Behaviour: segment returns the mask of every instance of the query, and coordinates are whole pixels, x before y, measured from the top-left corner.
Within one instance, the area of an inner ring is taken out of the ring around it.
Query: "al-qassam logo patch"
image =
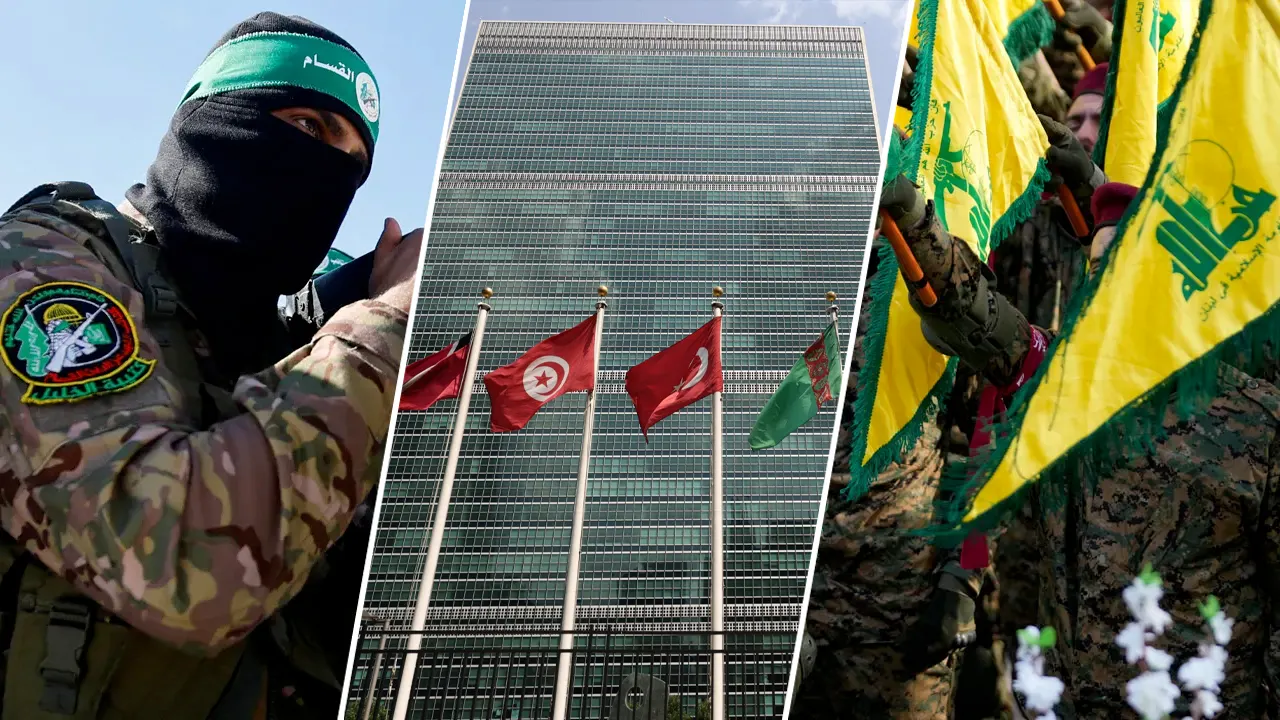
[[[357,94],[357,100],[363,114],[369,122],[377,122],[380,112],[380,103],[378,90],[376,84],[370,75],[362,72],[355,78],[355,86]]]
[[[73,402],[129,389],[144,381],[154,369],[155,360],[140,359],[136,327],[126,308],[115,298],[91,286],[73,282],[54,282],[41,285],[21,295],[0,317],[0,353],[7,368],[30,386],[21,402],[38,405]]]

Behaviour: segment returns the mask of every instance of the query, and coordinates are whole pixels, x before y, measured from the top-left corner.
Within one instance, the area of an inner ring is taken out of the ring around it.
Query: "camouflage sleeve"
[[[1270,694],[1269,705],[1273,709],[1280,708],[1280,601],[1280,545],[1280,434],[1273,439],[1268,452],[1269,466],[1264,504],[1261,510],[1263,550],[1264,579],[1270,612],[1264,669],[1266,680],[1265,684]]]
[[[204,429],[173,368],[165,366],[156,336],[145,325],[143,297],[116,278],[71,236],[79,231],[48,218],[39,223],[15,221],[0,227],[0,358],[0,522],[44,564],[132,626],[162,641],[197,652],[211,652],[236,642],[300,590],[313,564],[346,528],[357,505],[376,484],[387,433],[406,323],[405,313],[372,300],[337,311],[307,344],[267,370],[238,380],[233,396],[243,414]]]
[[[965,242],[958,242],[941,226],[932,201],[927,201],[923,218],[903,233],[926,278],[937,294],[936,305],[926,308],[913,293],[910,303],[934,330],[947,329],[951,338],[951,352],[998,387],[1006,387],[1017,379],[1035,336],[1028,319],[994,290],[994,275]]]

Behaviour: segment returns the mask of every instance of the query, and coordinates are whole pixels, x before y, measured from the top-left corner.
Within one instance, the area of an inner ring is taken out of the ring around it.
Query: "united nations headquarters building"
[[[519,432],[491,433],[483,376],[597,311],[597,287],[607,285],[582,529],[566,718],[777,718],[782,714],[837,413],[833,400],[777,447],[754,452],[746,441],[759,412],[802,354],[830,323],[828,292],[844,301],[838,325],[844,357],[878,179],[879,151],[862,31],[855,27],[519,22],[484,21],[465,69],[438,181],[408,359],[434,354],[476,327],[478,302],[489,307],[478,364],[408,699],[409,718],[545,718],[554,712],[586,393],[572,393],[551,402]],[[459,401],[449,398],[424,411],[401,411],[396,420],[350,697],[391,718],[401,679]],[[642,434],[623,382],[626,371],[709,322],[714,288],[722,288],[723,428],[723,703],[712,713],[711,401],[697,402]]]

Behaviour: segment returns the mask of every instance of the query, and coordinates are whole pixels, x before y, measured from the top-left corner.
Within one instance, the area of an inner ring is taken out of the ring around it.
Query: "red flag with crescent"
[[[483,380],[490,399],[490,430],[497,433],[521,430],[543,405],[566,393],[593,390],[595,378],[594,365],[594,350],[596,315],[592,316],[578,325],[540,342],[511,364],[489,372]]]
[[[697,401],[723,389],[721,357],[721,318],[717,317],[680,341],[629,370],[626,375],[625,386],[637,411],[641,428],[647,440],[647,431],[661,420]]]

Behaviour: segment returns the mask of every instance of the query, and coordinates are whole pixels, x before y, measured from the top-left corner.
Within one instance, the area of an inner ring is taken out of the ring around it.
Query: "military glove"
[[[1099,167],[1095,165],[1089,152],[1085,150],[1069,128],[1043,115],[1037,115],[1051,144],[1045,155],[1047,164],[1054,176],[1046,186],[1045,191],[1053,191],[1061,184],[1065,184],[1077,200],[1077,204],[1088,223],[1092,225],[1090,212],[1091,200],[1094,190],[1107,182],[1106,176]]]
[[[1061,25],[1056,25],[1052,43],[1041,50],[1056,79],[1064,91],[1070,94],[1076,85],[1083,77],[1086,72],[1077,53],[1078,48],[1082,46],[1082,42],[1077,34]]]
[[[1108,62],[1112,51],[1112,24],[1104,18],[1096,8],[1082,0],[1074,0],[1062,3],[1065,13],[1061,22],[1077,36],[1096,63]]]
[[[952,237],[942,226],[930,204],[910,181],[900,175],[885,185],[879,207],[895,220],[929,284],[937,294],[938,303],[926,308],[915,293],[910,293],[909,302],[921,319],[922,331],[927,342],[942,354],[958,357],[974,371],[985,373],[992,360],[1006,356],[1018,336],[1020,316],[1005,297],[993,291],[995,277],[991,269],[977,257],[967,244]]]
[[[938,581],[926,611],[906,632],[899,646],[903,664],[901,670],[903,679],[913,677],[942,662],[953,652],[966,647],[975,642],[977,635],[975,615],[977,598],[981,587],[981,571],[966,571],[961,568],[958,561],[950,561],[938,572]]]
[[[885,185],[881,195],[879,208],[888,213],[903,232],[918,225],[925,215],[926,207],[926,200],[915,185],[904,175],[901,174]]]

